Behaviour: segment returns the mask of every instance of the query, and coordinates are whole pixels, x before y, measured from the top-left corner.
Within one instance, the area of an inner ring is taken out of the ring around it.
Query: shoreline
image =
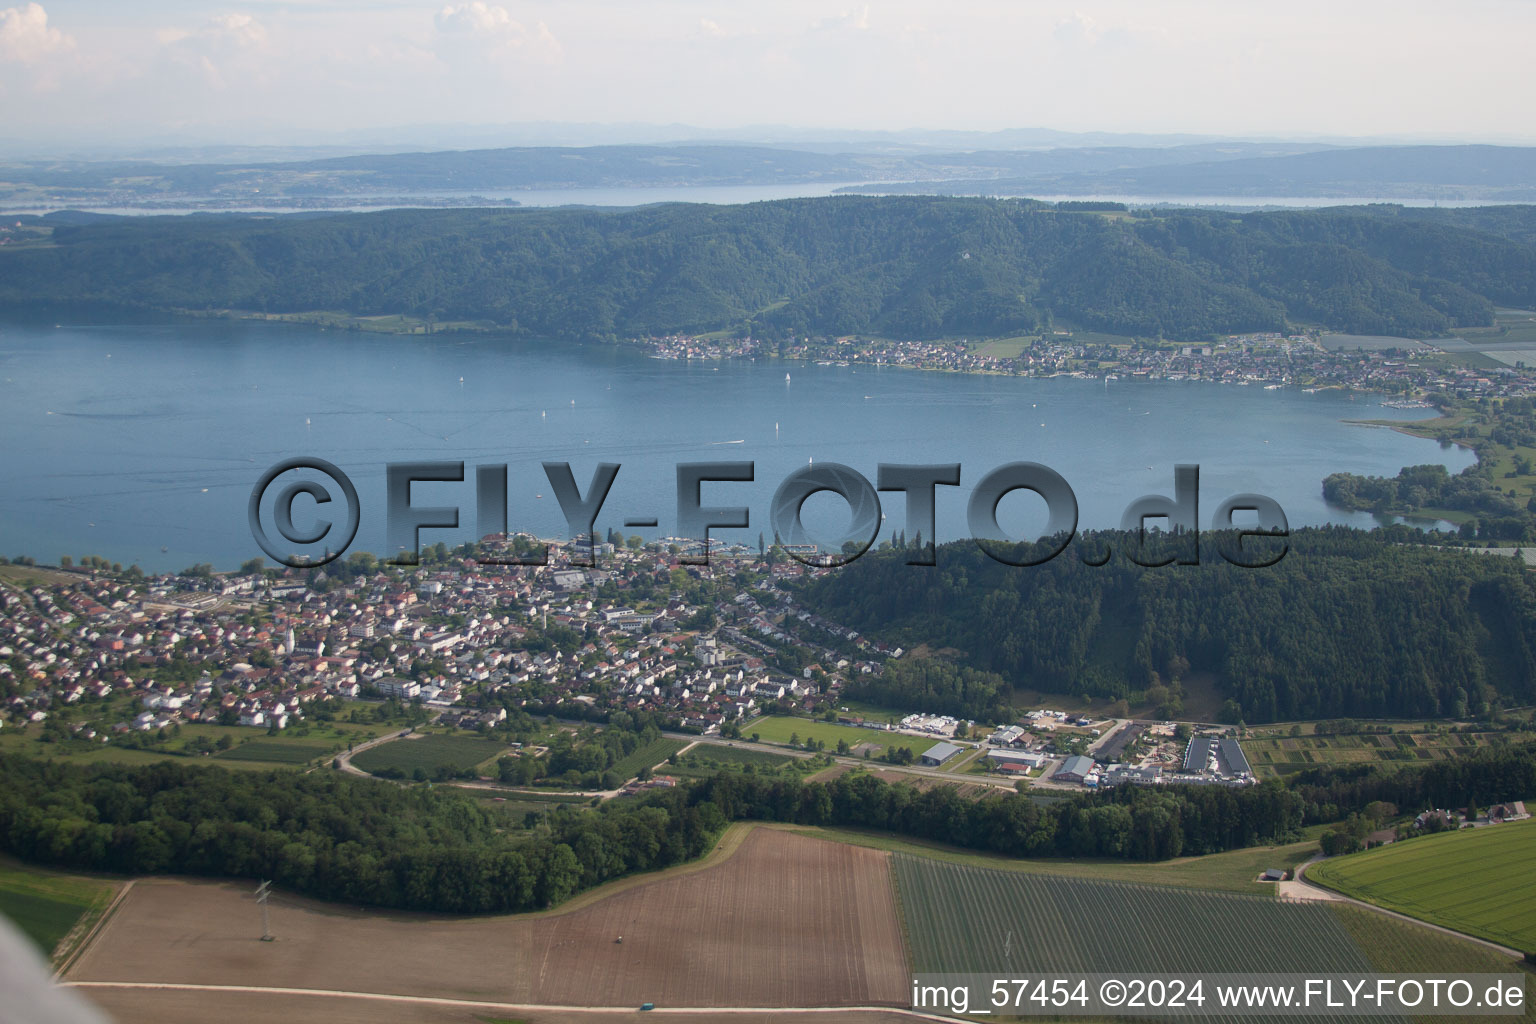
[[[1119,365],[1082,369],[1058,369],[1048,373],[1019,372],[1000,366],[951,366],[843,356],[832,360],[809,354],[784,357],[773,351],[751,352],[722,351],[705,334],[696,340],[706,352],[677,352],[669,349],[660,338],[629,338],[612,341],[593,339],[554,338],[564,344],[636,350],[657,361],[725,363],[736,359],[767,360],[804,365],[859,366],[985,376],[1049,379],[1066,376],[1081,379],[1151,380],[1259,386],[1267,390],[1299,388],[1310,392],[1333,391],[1395,396],[1404,401],[1419,401],[1427,392],[1420,389],[1411,392],[1334,382],[1318,383],[1311,379],[1281,379],[1265,376],[1244,376],[1237,380],[1214,376],[1149,376]],[[479,320],[430,321],[403,314],[362,315],[320,310],[297,313],[268,313],[232,309],[210,310],[171,309],[159,311],[171,317],[309,325],[322,329],[399,336],[480,335],[502,334],[516,340],[537,340],[538,335],[523,333],[505,325]],[[880,343],[896,346],[959,346],[962,342],[886,340]],[[980,339],[966,355],[974,357],[976,348],[998,339]],[[1190,342],[1190,346],[1210,343]]]

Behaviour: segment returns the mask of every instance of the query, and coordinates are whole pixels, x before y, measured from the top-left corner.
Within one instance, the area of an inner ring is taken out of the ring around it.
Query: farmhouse
[[[922,765],[936,767],[951,759],[961,752],[962,748],[954,744],[940,741],[920,756]]]
[[[1490,821],[1508,821],[1521,819],[1529,817],[1523,801],[1512,801],[1507,803],[1494,805],[1489,809],[1488,816]]]

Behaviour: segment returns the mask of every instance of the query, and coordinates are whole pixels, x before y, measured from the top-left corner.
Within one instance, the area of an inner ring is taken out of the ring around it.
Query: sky
[[[1536,142],[1536,65],[1523,50],[1536,33],[1536,0],[1286,0],[1219,0],[1038,2],[1034,0],[889,0],[867,3],[735,0],[245,0],[226,5],[186,0],[50,0],[12,5],[0,0],[0,136],[7,144],[70,147],[172,142],[311,144],[340,140],[416,140],[426,126],[551,122],[681,124],[716,130],[767,124],[846,130],[1054,128],[1067,131],[1172,132],[1249,137],[1392,137],[1441,141]]]

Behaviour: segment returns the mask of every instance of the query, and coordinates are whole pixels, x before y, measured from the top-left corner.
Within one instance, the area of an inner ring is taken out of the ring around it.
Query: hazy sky
[[[0,138],[91,143],[131,138],[282,142],[387,136],[400,125],[551,121],[685,123],[714,129],[756,124],[877,129],[1050,127],[1058,129],[1270,135],[1387,135],[1536,142],[1536,64],[1524,50],[1536,34],[1536,0],[1269,0],[1181,0],[1177,2],[974,0],[844,3],[791,0],[483,0],[431,4],[404,0],[243,0],[230,4],[166,0],[49,0],[6,7],[0,4]]]

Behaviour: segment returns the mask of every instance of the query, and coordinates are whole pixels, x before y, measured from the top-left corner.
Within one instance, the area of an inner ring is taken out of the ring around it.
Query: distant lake
[[[1424,411],[1386,409],[1375,396],[1197,383],[1035,379],[776,362],[687,363],[652,359],[635,350],[534,342],[486,336],[395,337],[261,323],[197,321],[112,325],[0,324],[0,418],[5,486],[0,491],[0,553],[46,559],[93,554],[151,569],[178,569],[200,561],[228,569],[259,552],[247,526],[246,501],[260,473],[285,456],[312,455],[334,462],[354,479],[365,514],[354,549],[383,553],[384,464],[404,460],[465,460],[466,483],[416,485],[415,505],[459,505],[463,530],[424,532],[423,543],[469,539],[475,532],[474,464],[509,463],[509,525],[548,536],[564,536],[564,522],[539,463],[569,460],[583,493],[599,460],[623,465],[597,526],[622,528],[624,518],[656,517],[661,535],[674,532],[677,461],[754,460],[756,483],[705,485],[704,504],[750,507],[753,526],[731,537],[755,546],[778,482],[809,460],[846,463],[874,481],[879,463],[960,462],[962,486],[938,489],[940,539],[965,536],[965,502],[979,477],[1007,461],[1038,461],[1060,472],[1076,490],[1083,527],[1117,526],[1123,508],[1140,494],[1172,492],[1174,463],[1200,464],[1202,529],[1222,497],[1253,490],[1279,500],[1293,525],[1373,522],[1372,517],[1328,508],[1320,484],[1330,471],[1393,475],[1404,465],[1439,462],[1458,472],[1473,455],[1387,429],[1347,425],[1350,418],[1415,419]],[[807,522],[835,535],[847,518],[838,499],[821,494],[807,502]],[[1044,521],[1030,496],[1016,493],[1003,501],[1003,525],[1022,531]],[[881,495],[888,532],[903,529],[903,496]]]
[[[629,207],[673,202],[727,205],[797,198],[825,197],[844,187],[861,183],[840,181],[758,185],[701,185],[666,187],[613,187],[530,189],[420,190],[396,190],[384,196],[335,196],[336,206],[303,207],[277,200],[266,203],[240,203],[221,205],[229,200],[219,196],[220,205],[151,207],[143,206],[113,206],[72,203],[42,206],[0,203],[0,211],[42,213],[73,209],[120,215],[170,215],[196,212],[257,213],[320,212],[359,212],[420,206],[437,207],[445,200],[466,201],[472,196],[486,201],[514,200],[522,206],[539,208],[564,206]]]
[[[515,200],[523,207],[545,208],[565,206],[632,207],[662,203],[738,204],[776,200],[830,196],[842,188],[868,185],[860,182],[812,182],[762,185],[689,185],[669,187],[602,187],[545,189],[399,190],[386,195],[337,196],[335,207],[303,207],[278,199],[263,203],[229,203],[228,197],[218,197],[219,206],[195,205],[155,207],[67,203],[51,205],[0,204],[0,212],[44,213],[67,209],[122,215],[167,215],[197,212],[253,213],[332,212],[361,212],[419,206],[438,206],[445,200],[465,201],[471,197],[491,201]],[[1038,193],[1028,197],[1044,201],[1112,201],[1134,206],[1219,207],[1242,209],[1267,208],[1313,208],[1380,203],[1416,206],[1472,207],[1497,204],[1487,200],[1329,196],[1266,196],[1086,194],[1075,195]],[[983,190],[961,194],[991,195]]]

